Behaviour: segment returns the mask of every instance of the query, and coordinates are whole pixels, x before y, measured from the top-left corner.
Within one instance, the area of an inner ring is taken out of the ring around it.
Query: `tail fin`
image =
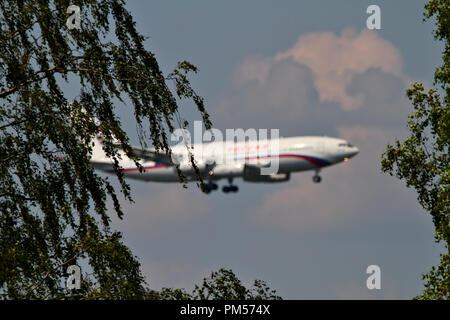
[[[97,134],[91,138],[91,142],[92,152],[90,162],[96,165],[96,164],[100,165],[107,164],[111,165],[111,159],[107,157],[103,149],[102,144],[104,138],[102,132],[101,123],[96,117],[91,115],[97,128]],[[86,110],[83,108],[74,108],[70,113],[69,122],[77,121],[76,120],[78,116],[86,115]],[[73,103],[69,103],[68,106],[73,107]]]
[[[91,162],[93,163],[97,163],[101,164],[102,163],[106,163],[110,164],[111,160],[107,157],[103,149],[102,144],[102,143],[104,139],[103,135],[101,131],[101,127],[99,127],[98,130],[98,134],[91,140],[92,150]]]

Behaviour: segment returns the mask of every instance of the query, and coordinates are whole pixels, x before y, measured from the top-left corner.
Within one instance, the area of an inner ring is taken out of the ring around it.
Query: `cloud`
[[[390,74],[384,72],[378,69],[371,68],[361,74],[356,74],[346,88],[347,92],[351,95],[357,95],[361,98],[362,104],[358,109],[347,112],[347,119],[354,122],[358,121],[361,124],[374,124],[393,127],[405,126],[406,122],[407,116],[412,110],[411,105],[406,96],[406,88],[403,78]]]
[[[307,112],[318,103],[318,95],[313,82],[313,74],[308,67],[290,60],[286,60],[277,62],[272,59],[261,57],[249,57],[237,67],[233,74],[231,87],[225,90],[218,104],[218,118],[223,122],[232,123],[236,126],[259,128],[267,128],[280,127],[286,124],[292,124],[293,120],[307,116]]]
[[[250,56],[237,66],[232,74],[230,86],[224,90],[216,104],[217,108],[213,114],[213,121],[224,127],[263,128],[280,128],[283,135],[337,135],[337,126],[363,125],[397,127],[403,125],[408,111],[409,102],[405,95],[406,77],[402,71],[402,57],[394,45],[380,37],[376,32],[365,30],[358,32],[348,29],[339,36],[329,32],[319,32],[302,35],[292,48],[279,53],[273,57]]]
[[[359,108],[363,102],[363,96],[356,94],[351,96],[346,89],[355,75],[363,73],[372,68],[379,69],[384,73],[402,77],[402,56],[394,45],[380,37],[377,32],[364,29],[358,33],[352,29],[345,29],[340,37],[330,32],[319,32],[311,33],[301,36],[292,48],[275,56],[275,60],[279,61],[290,58],[299,63],[307,66],[314,72],[314,81],[321,101],[338,102],[346,110],[353,110]]]

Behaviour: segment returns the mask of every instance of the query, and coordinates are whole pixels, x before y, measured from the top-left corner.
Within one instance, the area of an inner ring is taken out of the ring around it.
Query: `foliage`
[[[211,125],[202,100],[190,87],[187,74],[198,70],[188,62],[180,62],[176,69],[166,77],[160,69],[154,54],[143,47],[146,39],[136,30],[135,22],[121,0],[0,0],[0,295],[10,299],[31,298],[36,299],[73,297],[118,299],[143,298],[146,285],[137,259],[123,243],[120,234],[110,229],[110,218],[106,206],[107,199],[111,198],[116,213],[122,219],[123,213],[114,188],[109,180],[96,175],[88,160],[92,151],[90,142],[100,124],[105,138],[104,151],[114,160],[114,168],[120,183],[120,190],[128,200],[132,200],[128,184],[124,180],[119,166],[118,146],[139,165],[138,160],[132,153],[128,138],[115,114],[116,102],[128,103],[136,121],[141,144],[145,144],[147,125],[150,140],[155,148],[168,152],[167,134],[180,124],[177,99],[186,98],[194,102],[207,128]],[[65,289],[66,267],[73,264],[83,265],[92,272],[83,274],[82,288],[74,295]],[[72,4],[81,8],[81,29],[69,29],[65,24],[70,14],[66,10]],[[66,93],[68,85],[79,92],[74,98]]]
[[[423,279],[426,280],[425,289],[418,299],[450,299],[450,206],[449,192],[450,176],[449,150],[450,138],[450,110],[449,106],[450,90],[449,86],[450,68],[449,60],[450,56],[449,40],[450,36],[450,3],[445,0],[431,0],[425,6],[425,20],[436,16],[437,26],[435,33],[435,38],[444,41],[443,65],[436,70],[434,83],[442,88],[443,94],[436,89],[425,91],[422,84],[416,83],[407,91],[407,96],[412,102],[415,112],[409,116],[408,124],[410,136],[402,142],[396,140],[394,145],[388,145],[382,160],[382,170],[406,181],[406,186],[416,190],[419,203],[431,216],[435,227],[435,237],[437,242],[444,242],[447,252],[440,255],[440,264],[428,273],[423,275]]]
[[[255,280],[253,286],[249,288],[246,288],[231,270],[222,268],[218,271],[212,273],[210,277],[204,279],[201,286],[196,285],[192,293],[188,293],[182,289],[174,289],[164,288],[159,292],[157,293],[158,299],[171,300],[281,300],[281,297],[276,295],[276,291],[269,288],[264,281],[259,280]]]

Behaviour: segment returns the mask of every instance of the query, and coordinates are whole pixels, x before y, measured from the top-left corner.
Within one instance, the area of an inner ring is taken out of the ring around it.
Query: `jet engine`
[[[290,173],[282,173],[267,175],[262,175],[261,172],[261,168],[254,166],[246,165],[244,169],[243,180],[249,182],[275,183],[288,181],[290,178]]]

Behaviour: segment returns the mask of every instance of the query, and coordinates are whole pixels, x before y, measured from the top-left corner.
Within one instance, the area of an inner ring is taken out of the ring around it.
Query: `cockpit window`
[[[338,147],[353,147],[353,145],[349,143],[340,143],[339,142]]]

